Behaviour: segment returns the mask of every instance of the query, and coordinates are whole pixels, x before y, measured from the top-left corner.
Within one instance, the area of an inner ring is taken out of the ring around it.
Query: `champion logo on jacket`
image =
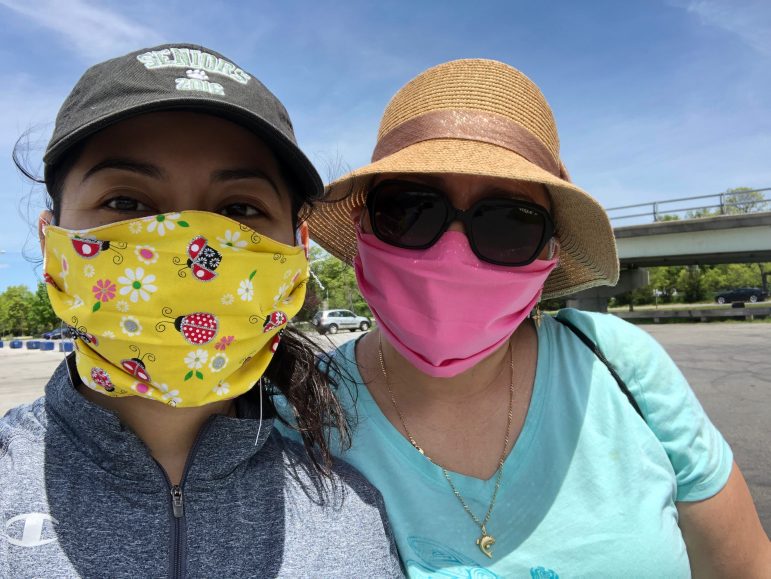
[[[50,515],[43,513],[34,512],[17,515],[7,520],[4,525],[4,531],[6,539],[13,545],[24,547],[37,547],[56,541],[54,526],[58,524],[58,521]]]

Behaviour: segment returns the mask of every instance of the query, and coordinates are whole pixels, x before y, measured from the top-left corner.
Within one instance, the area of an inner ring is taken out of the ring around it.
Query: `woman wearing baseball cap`
[[[378,322],[377,330],[338,349],[335,358],[351,378],[343,404],[360,417],[350,450],[341,454],[382,491],[402,559],[410,576],[505,577],[611,576],[616,577],[761,576],[771,568],[769,547],[745,483],[726,442],[710,422],[683,377],[663,349],[644,332],[612,316],[563,309],[556,318],[530,315],[543,300],[618,281],[618,264],[612,228],[600,204],[572,183],[560,159],[558,134],[551,110],[537,86],[514,67],[491,60],[460,60],[433,67],[414,78],[393,97],[383,115],[371,163],[333,182],[310,220],[311,236],[329,252],[354,265],[360,289]]]
[[[324,376],[314,367],[315,351],[286,325],[303,304],[308,265],[298,210],[322,194],[321,180],[298,146],[285,108],[260,82],[224,56],[200,46],[172,44],[139,51],[90,67],[64,102],[45,156],[45,183],[52,203],[39,217],[45,279],[53,309],[75,336],[76,352],[64,360],[47,383],[45,398],[10,411],[0,422],[0,511],[4,517],[0,553],[1,577],[401,576],[399,563],[381,507],[383,498],[354,469],[330,459],[325,427],[347,434],[345,418]],[[276,432],[271,396],[278,391],[293,403],[304,448]]]

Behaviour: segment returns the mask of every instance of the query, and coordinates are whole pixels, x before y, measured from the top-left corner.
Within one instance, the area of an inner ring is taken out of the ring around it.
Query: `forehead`
[[[221,161],[225,159],[240,159],[276,165],[277,161],[271,150],[257,135],[233,122],[211,115],[185,111],[167,111],[139,115],[111,125],[91,136],[83,145],[83,156],[94,157],[117,154],[147,157],[152,156],[157,162],[172,161],[193,166],[204,161]]]
[[[374,184],[389,179],[396,179],[420,183],[444,191],[455,205],[459,207],[470,205],[481,198],[494,196],[499,197],[509,197],[526,201],[540,205],[551,210],[551,200],[547,189],[543,184],[494,177],[462,174],[447,174],[433,173],[431,174],[382,174],[377,177]]]

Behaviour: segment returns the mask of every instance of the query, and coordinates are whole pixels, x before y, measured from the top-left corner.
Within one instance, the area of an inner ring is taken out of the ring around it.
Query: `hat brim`
[[[416,143],[346,175],[327,186],[325,197],[313,207],[308,221],[311,238],[333,255],[351,265],[357,253],[355,230],[351,215],[353,210],[364,205],[367,189],[376,175],[392,173],[405,174],[413,173],[468,174],[495,177],[543,184],[549,191],[552,204],[552,214],[556,227],[556,236],[560,243],[559,263],[544,284],[543,299],[555,298],[600,285],[616,285],[620,273],[614,235],[606,213],[594,198],[570,182],[555,176],[505,148],[477,141],[453,139],[436,139]]]

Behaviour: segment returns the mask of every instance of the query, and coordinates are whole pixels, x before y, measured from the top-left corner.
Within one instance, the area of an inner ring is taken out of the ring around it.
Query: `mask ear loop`
[[[55,219],[53,216],[50,222],[40,216],[38,222],[41,239],[45,234],[45,228],[52,225],[56,226]],[[60,323],[59,329],[62,333],[62,341],[64,338],[63,334],[65,330],[66,325],[61,318]],[[75,383],[72,376],[71,371],[68,364],[66,364],[68,374],[73,387],[75,387]],[[45,270],[45,260],[46,258],[44,254],[43,259],[43,266]]]
[[[264,395],[263,386],[263,380],[262,376],[258,382],[259,393],[260,395],[260,416],[257,434],[255,440],[254,445],[256,446],[258,443],[262,427],[263,419],[263,393]]]

